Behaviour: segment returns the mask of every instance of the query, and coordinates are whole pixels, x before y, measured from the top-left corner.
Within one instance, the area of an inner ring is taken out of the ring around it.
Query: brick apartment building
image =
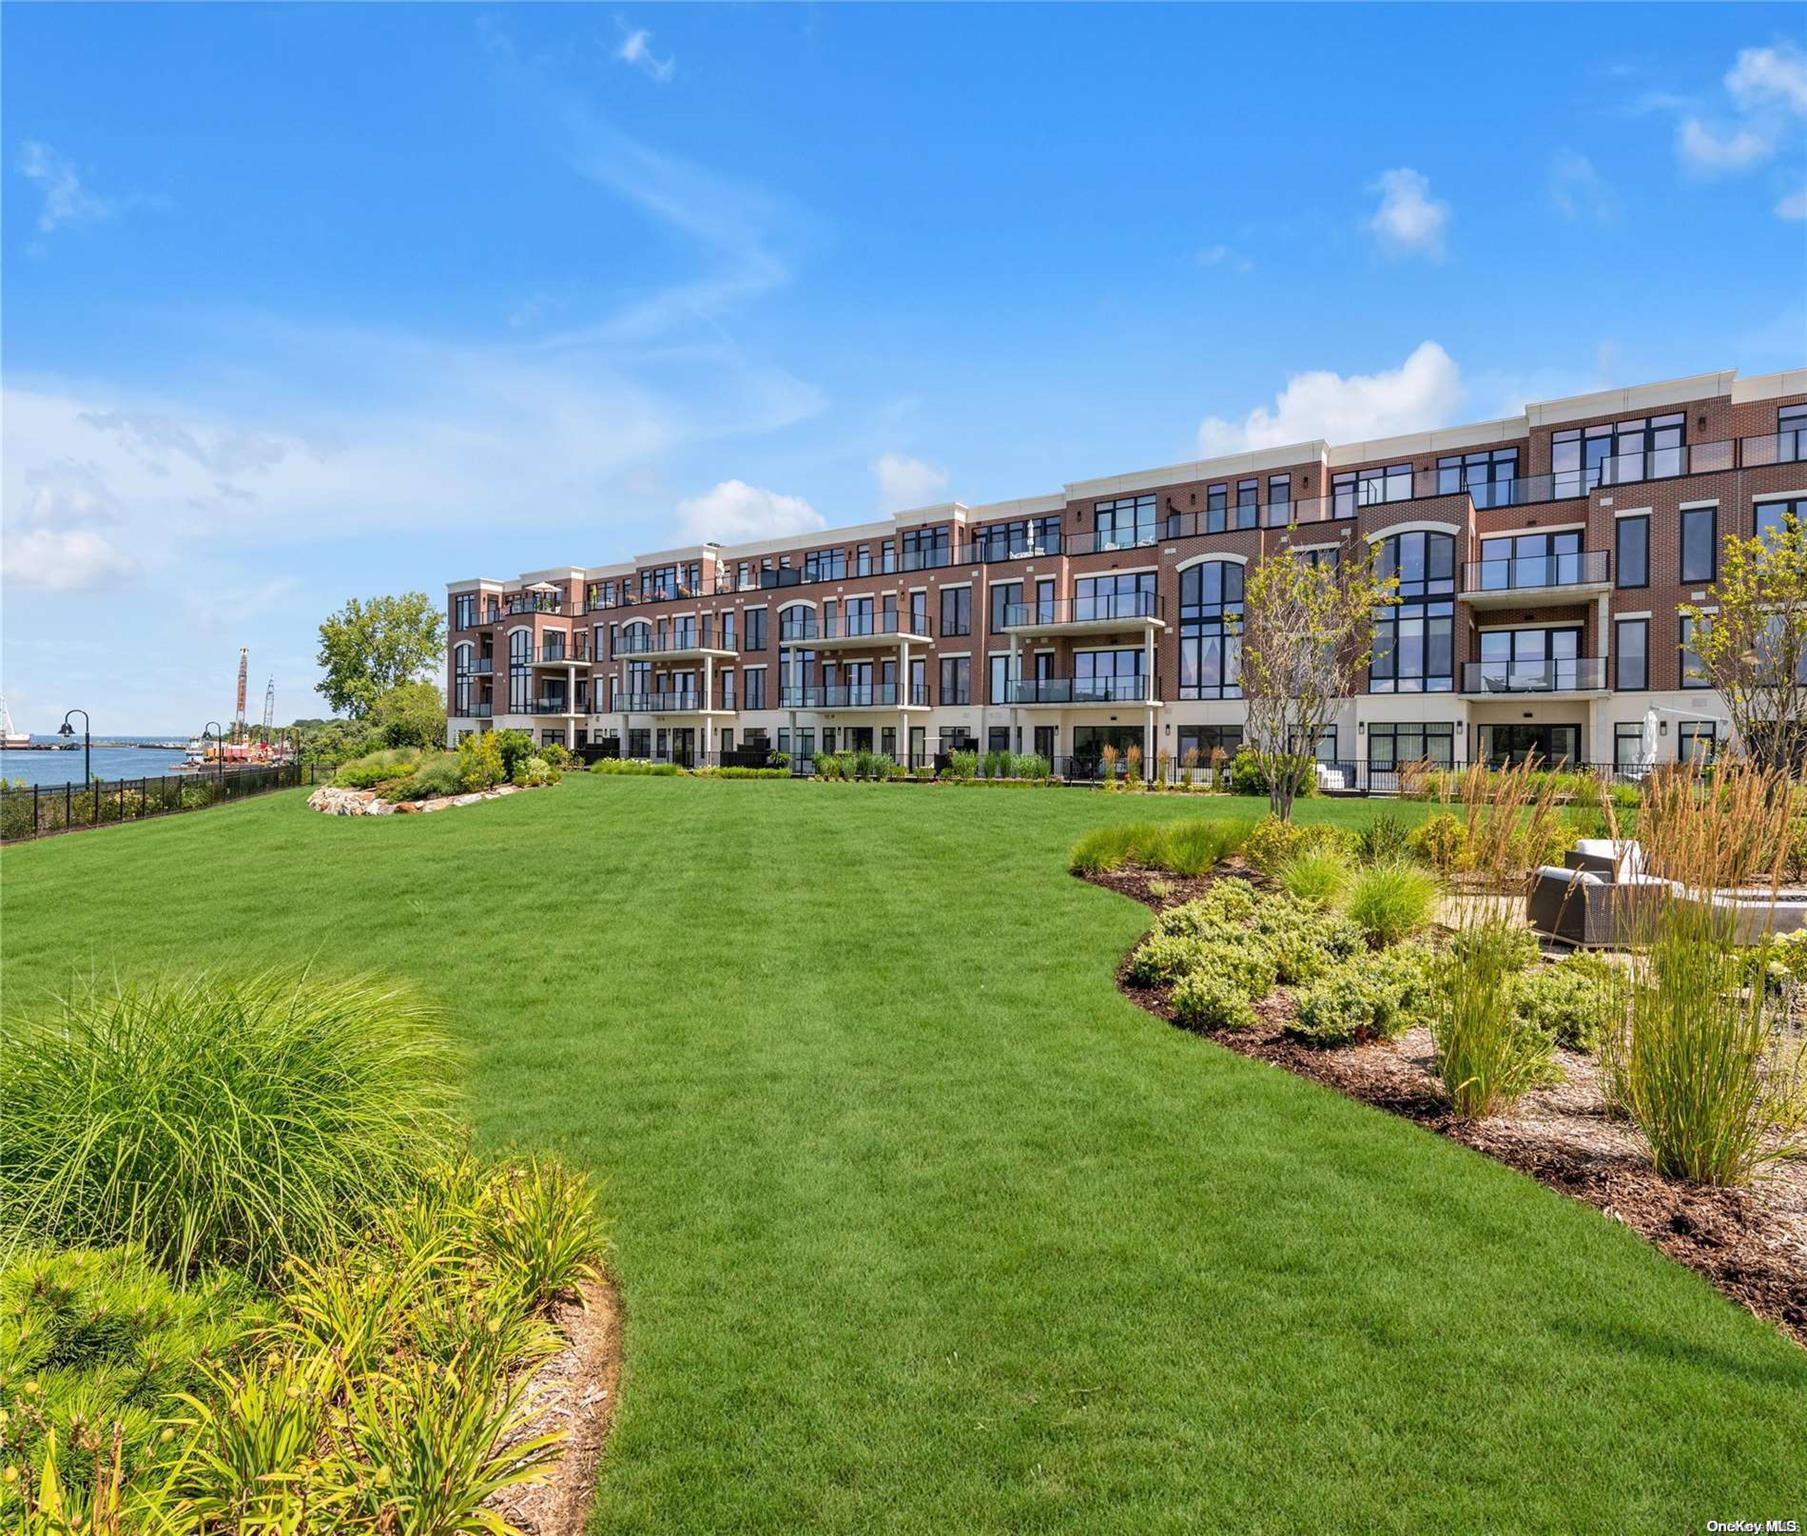
[[[764,745],[793,753],[864,747],[915,760],[960,746],[1040,752],[1075,774],[1092,768],[1105,745],[1140,745],[1148,763],[1237,747],[1244,731],[1232,627],[1249,562],[1280,553],[1326,561],[1366,540],[1398,583],[1398,606],[1383,612],[1373,665],[1317,750],[1334,782],[1381,789],[1396,764],[1421,759],[1501,763],[1531,755],[1630,770],[1711,750],[1729,731],[1723,701],[1689,677],[1679,602],[1707,600],[1724,538],[1760,532],[1791,511],[1807,522],[1807,369],[1741,380],[1732,371],[1528,405],[1523,416],[1364,443],[1311,442],[1074,483],[1057,492],[989,505],[939,504],[859,525],[740,545],[701,544],[612,563],[450,583],[448,685],[452,735],[509,726],[596,752],[697,762]]]

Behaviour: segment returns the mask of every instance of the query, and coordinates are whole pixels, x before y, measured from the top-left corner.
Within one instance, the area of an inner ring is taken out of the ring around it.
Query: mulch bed
[[[1254,1029],[1201,1031],[1224,1048],[1293,1073],[1438,1132],[1597,1209],[1704,1276],[1726,1295],[1807,1347],[1807,1158],[1786,1158],[1764,1166],[1750,1189],[1723,1189],[1671,1181],[1656,1173],[1636,1129],[1608,1116],[1599,1090],[1597,1064],[1584,1054],[1558,1050],[1565,1081],[1527,1095],[1509,1110],[1484,1122],[1455,1117],[1435,1070],[1430,1031],[1416,1028],[1395,1040],[1327,1050],[1290,1039],[1282,1032],[1294,1006],[1288,992],[1277,991],[1255,1005],[1258,1022]],[[1083,879],[1133,897],[1158,911],[1204,894],[1212,879],[1182,880],[1125,869]],[[1127,975],[1133,949],[1118,968],[1117,985],[1137,1006],[1173,1023],[1164,991],[1135,986]],[[1151,881],[1163,889],[1154,897],[1147,892]]]
[[[565,1437],[561,1454],[544,1479],[504,1489],[485,1505],[528,1536],[583,1536],[604,1442],[615,1416],[621,1376],[621,1313],[619,1297],[611,1283],[586,1283],[579,1294],[562,1299],[554,1307],[552,1320],[566,1341],[564,1347],[535,1370],[524,1396],[530,1414],[510,1443],[517,1443],[548,1432],[561,1432]]]

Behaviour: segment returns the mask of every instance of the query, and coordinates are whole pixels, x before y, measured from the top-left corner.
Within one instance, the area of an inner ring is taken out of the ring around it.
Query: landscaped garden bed
[[[1743,1179],[1707,1180],[1664,1175],[1631,1110],[1621,1107],[1635,1025],[1620,1027],[1635,962],[1541,954],[1531,932],[1502,917],[1498,899],[1474,895],[1441,905],[1433,924],[1428,874],[1409,854],[1466,866],[1468,885],[1480,879],[1474,864],[1510,864],[1550,839],[1561,824],[1515,803],[1490,834],[1482,799],[1462,819],[1447,813],[1402,836],[1370,826],[1363,838],[1273,822],[1220,834],[1224,855],[1205,873],[1197,867],[1207,832],[1118,826],[1079,841],[1070,860],[1074,874],[1148,904],[1157,922],[1118,967],[1118,986],[1141,1007],[1219,1044],[1435,1130],[1588,1203],[1702,1274],[1727,1295],[1807,1345],[1807,1146],[1802,1143],[1802,996],[1793,976],[1806,946],[1789,942],[1731,961],[1734,991],[1762,1014],[1761,1032],[1747,1035],[1759,1089],[1782,1096],[1765,1107]],[[1466,1078],[1450,1057],[1476,1044],[1459,1038],[1450,1017],[1480,954],[1496,1032]],[[1690,1038],[1688,1071],[1724,1074],[1735,1098],[1736,1074]],[[1451,1080],[1466,1094],[1478,1083],[1494,1091],[1462,1101]],[[1546,808],[1557,786],[1538,786]]]
[[[572,756],[558,744],[535,746],[525,731],[511,730],[466,736],[455,751],[423,752],[416,748],[382,749],[340,765],[330,783],[311,794],[307,803],[315,811],[335,816],[433,812],[498,798],[524,789],[548,787],[559,782]]]

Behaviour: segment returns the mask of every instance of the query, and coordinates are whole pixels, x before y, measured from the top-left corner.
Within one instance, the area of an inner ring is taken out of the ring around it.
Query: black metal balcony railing
[[[486,676],[492,674],[493,658],[488,656],[474,658],[456,667],[456,675],[461,677],[468,676]]]
[[[562,640],[543,642],[536,659],[541,663],[564,664],[583,664],[589,661],[590,648],[586,637],[574,637],[576,644],[566,645]]]
[[[650,713],[676,713],[699,712],[708,707],[704,694],[699,689],[669,689],[626,694],[621,698],[619,708],[627,712]]]
[[[1135,622],[1156,618],[1159,614],[1159,601],[1156,594],[1144,592],[1106,594],[1066,599],[1043,599],[1032,603],[1007,605],[1004,614],[1004,628],[1076,624],[1094,624],[1111,621]]]
[[[504,605],[509,616],[536,613],[561,613],[563,609],[563,592],[526,592],[507,595]]]
[[[1528,589],[1606,584],[1609,573],[1609,554],[1605,551],[1579,551],[1538,556],[1487,559],[1465,563],[1463,585],[1465,593],[1505,592]]]
[[[615,654],[623,656],[680,652],[703,649],[730,651],[735,649],[735,636],[731,625],[718,626],[706,621],[690,625],[675,625],[663,630],[649,629],[635,629],[623,631],[614,646]]]
[[[902,636],[927,638],[930,633],[926,615],[912,612],[837,613],[824,620],[812,612],[794,610],[781,615],[779,630],[781,643],[805,643],[812,640],[872,638],[876,641]]]
[[[455,711],[455,713],[461,713],[467,718],[487,719],[492,717],[493,705],[490,700],[471,702],[463,711]]]
[[[565,697],[556,695],[547,695],[527,699],[524,713],[540,715],[565,715],[582,712]]]
[[[1605,661],[1601,658],[1566,658],[1540,662],[1486,661],[1463,663],[1462,692],[1466,694],[1517,694],[1603,690],[1605,686]]]
[[[1158,680],[1140,675],[1127,677],[1029,679],[1008,683],[1006,702],[1015,705],[1073,705],[1145,702],[1158,695]]]
[[[786,685],[780,689],[780,708],[823,710],[912,706],[926,706],[929,701],[928,687],[922,684],[910,685],[901,690],[897,684],[882,683],[867,685],[805,686]]]

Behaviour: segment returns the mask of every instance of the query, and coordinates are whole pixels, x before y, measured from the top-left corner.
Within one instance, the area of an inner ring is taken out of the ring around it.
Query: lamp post
[[[75,713],[82,713],[84,718],[83,736],[84,758],[84,784],[91,782],[91,740],[90,731],[91,725],[87,711],[77,708],[67,711],[57,734],[66,737],[73,738],[74,730],[70,718]]]
[[[223,729],[218,721],[208,721],[203,731],[203,750],[209,726],[213,729],[216,748],[216,762],[218,766],[219,776],[223,782],[224,764]]]

